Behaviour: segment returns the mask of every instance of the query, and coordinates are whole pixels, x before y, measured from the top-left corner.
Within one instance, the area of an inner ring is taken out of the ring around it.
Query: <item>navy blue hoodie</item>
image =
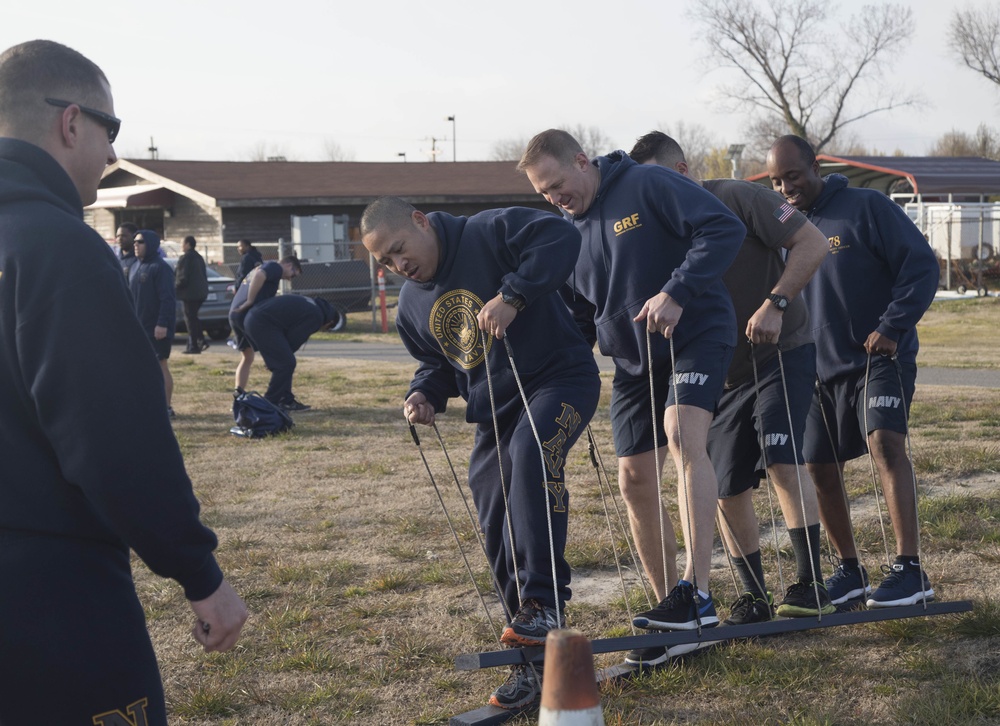
[[[167,328],[167,338],[174,337],[176,322],[176,300],[174,274],[170,266],[160,255],[160,237],[152,230],[138,230],[137,235],[141,235],[145,243],[145,254],[130,270],[129,283],[135,311],[143,328],[151,339],[154,334],[154,328],[158,326]]]
[[[189,600],[203,599],[216,590],[223,577],[214,559],[215,535],[198,521],[199,508],[168,418],[161,369],[133,310],[120,264],[110,246],[82,221],[82,202],[69,177],[53,158],[36,146],[4,137],[0,141],[0,535],[29,537],[41,548],[47,539],[72,539],[85,546],[132,548],[155,573],[180,581]],[[16,592],[17,582],[1,585]]]
[[[876,331],[897,342],[897,356],[903,362],[915,362],[918,346],[916,325],[933,300],[938,286],[939,268],[937,258],[921,232],[896,203],[877,190],[848,187],[848,179],[838,173],[824,177],[824,188],[807,216],[830,240],[830,252],[802,293],[808,307],[817,349],[817,374],[823,382],[865,368],[867,360],[864,343],[871,332]]]
[[[632,375],[648,374],[645,322],[632,322],[646,301],[662,291],[684,308],[674,336],[676,351],[694,338],[731,345],[736,345],[735,310],[721,278],[740,249],[746,233],[744,225],[720,200],[696,183],[674,171],[652,165],[638,165],[621,150],[592,160],[601,175],[598,191],[590,209],[572,219],[582,234],[582,249],[569,285],[595,307],[596,336],[602,353],[613,357],[619,368]],[[669,364],[669,341],[661,335],[650,336],[655,369]]]
[[[529,391],[536,382],[557,378],[566,368],[592,370],[596,387],[600,385],[594,354],[575,324],[558,292],[573,268],[579,249],[579,234],[568,221],[547,212],[517,207],[483,212],[467,218],[436,212],[427,215],[441,242],[439,265],[433,279],[422,284],[408,279],[400,290],[397,327],[408,352],[420,363],[406,397],[419,389],[439,413],[445,410],[448,398],[460,395],[468,401],[466,416],[470,423],[488,423],[492,417],[481,335],[476,319],[480,309],[502,289],[521,295],[527,304],[506,330],[521,381]],[[523,407],[503,342],[487,335],[487,352],[495,402],[501,415],[509,406]]]

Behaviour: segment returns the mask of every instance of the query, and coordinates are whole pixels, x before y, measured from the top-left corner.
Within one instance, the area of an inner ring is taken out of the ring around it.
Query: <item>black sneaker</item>
[[[512,666],[506,681],[493,692],[489,699],[489,704],[506,710],[519,710],[528,706],[540,698],[542,685],[542,667],[538,665],[521,664]]]
[[[279,407],[289,412],[305,411],[311,409],[311,406],[301,403],[293,397],[279,404]]]
[[[206,341],[201,339],[199,348],[202,352],[203,351],[207,350],[210,346],[210,344]]]
[[[651,647],[634,649],[628,652],[625,657],[625,663],[642,667],[653,667],[665,663],[669,658],[668,649],[664,646],[655,646]]]
[[[887,576],[867,601],[867,607],[874,608],[894,607],[919,604],[925,599],[934,600],[934,591],[925,572],[918,566],[896,562],[890,567],[883,565],[882,569]]]
[[[513,647],[522,647],[544,645],[548,631],[560,627],[560,619],[555,609],[544,605],[534,598],[529,598],[524,601],[511,622],[504,630],[500,639],[503,644]]]
[[[662,630],[697,630],[700,621],[702,627],[716,626],[719,622],[711,596],[704,600],[696,594],[694,587],[691,583],[681,580],[660,604],[651,610],[639,614],[632,620],[635,626],[647,629]]]
[[[788,589],[783,601],[778,605],[777,614],[783,617],[803,617],[823,615],[828,615],[836,612],[836,607],[832,602],[825,585],[821,583],[805,582],[799,581],[792,584]]]
[[[841,605],[850,601],[862,599],[872,591],[866,569],[862,566],[856,567],[850,567],[840,562],[832,574],[825,582],[832,604]]]
[[[773,595],[768,591],[765,599],[751,592],[746,592],[735,601],[730,608],[730,615],[723,623],[730,626],[766,622],[773,619]]]
[[[185,349],[182,354],[199,354],[202,352],[200,348],[196,349]]]

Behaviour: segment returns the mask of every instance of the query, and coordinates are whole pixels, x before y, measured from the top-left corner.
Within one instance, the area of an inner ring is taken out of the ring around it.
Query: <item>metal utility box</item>
[[[293,253],[303,262],[330,262],[352,259],[349,241],[349,217],[345,215],[327,215],[297,216],[293,215],[291,219],[292,223],[292,241]]]

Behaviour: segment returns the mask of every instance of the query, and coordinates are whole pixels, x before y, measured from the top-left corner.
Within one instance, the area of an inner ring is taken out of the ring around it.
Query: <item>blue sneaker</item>
[[[917,564],[897,562],[890,567],[882,565],[882,569],[887,575],[875,592],[867,601],[867,607],[874,608],[895,607],[919,604],[925,600],[934,600],[934,592],[924,571]]]
[[[872,592],[867,571],[862,565],[856,568],[846,566],[840,561],[832,575],[825,582],[828,594],[833,605],[840,605],[852,600],[860,599]]]
[[[634,625],[645,629],[662,630],[696,630],[700,623],[701,627],[711,627],[717,625],[719,621],[715,609],[713,600],[710,595],[707,599],[703,599],[696,593],[692,584],[681,579],[663,601],[651,610],[638,614],[633,620]]]

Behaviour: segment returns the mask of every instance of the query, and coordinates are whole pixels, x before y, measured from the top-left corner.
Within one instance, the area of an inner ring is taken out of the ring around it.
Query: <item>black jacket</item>
[[[82,202],[68,175],[51,156],[32,144],[0,137],[0,534],[75,540],[83,547],[132,548],[154,572],[180,581],[189,599],[200,600],[215,592],[223,577],[212,553],[217,543],[214,534],[199,522],[199,508],[168,418],[162,375],[155,354],[134,313],[121,266],[110,246],[82,221]],[[17,582],[2,584],[16,593]]]
[[[209,293],[206,267],[204,259],[194,248],[184,253],[178,260],[175,271],[176,298],[185,301],[204,301]]]

